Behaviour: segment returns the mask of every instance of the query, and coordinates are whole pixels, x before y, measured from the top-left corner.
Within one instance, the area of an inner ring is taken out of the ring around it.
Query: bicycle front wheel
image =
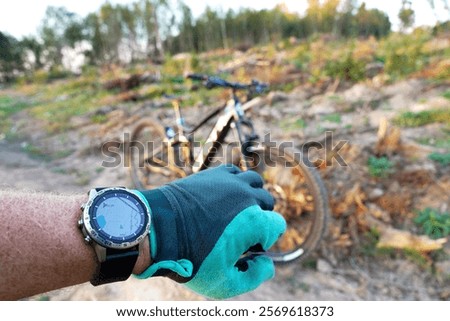
[[[129,168],[130,178],[136,189],[153,189],[179,178],[186,176],[184,171],[176,166],[174,162],[173,148],[168,143],[166,137],[164,128],[156,122],[150,119],[146,119],[137,124],[132,132],[125,157]]]
[[[257,164],[251,168],[257,171],[265,180],[265,187],[275,198],[275,211],[283,215],[287,223],[287,230],[272,248],[268,250],[268,255],[272,257],[275,263],[285,263],[297,260],[303,260],[313,251],[317,248],[325,232],[329,215],[328,199],[325,187],[318,172],[301,152],[280,150],[276,148],[265,148],[264,152],[260,152],[255,160]]]

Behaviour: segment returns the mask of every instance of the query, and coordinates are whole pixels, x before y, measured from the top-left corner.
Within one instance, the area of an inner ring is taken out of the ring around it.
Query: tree
[[[359,36],[366,37],[372,35],[378,38],[385,36],[390,32],[391,24],[387,15],[387,14],[377,9],[366,10],[366,4],[363,2],[360,6],[355,16],[355,20]]]
[[[107,2],[101,6],[99,18],[101,35],[103,40],[104,54],[104,59],[106,62],[113,63],[119,62],[120,46],[123,37],[122,26],[121,20],[120,13],[117,6],[115,7]]]
[[[24,70],[23,63],[23,52],[22,48],[19,44],[18,40],[11,36],[0,32],[0,81],[10,82],[14,79],[16,75]]]
[[[337,23],[338,32],[341,36],[348,37],[354,37],[357,33],[357,28],[355,20],[355,11],[357,7],[356,0],[345,0],[342,6],[341,12],[338,14]]]
[[[101,32],[101,25],[100,20],[98,15],[94,13],[90,13],[84,20],[84,24],[86,28],[87,32],[86,38],[90,42],[91,46],[91,50],[89,50],[86,54],[89,60],[89,63],[93,65],[97,65],[105,62],[105,55],[104,38]]]
[[[141,0],[140,7],[141,12],[143,21],[143,26],[145,31],[146,37],[146,50],[148,57],[156,61],[160,61],[163,59],[165,51],[163,41],[161,35],[162,26],[161,19],[164,11],[170,11],[169,4],[168,0]]]
[[[340,0],[326,0],[323,4],[320,10],[321,10],[321,31],[327,33],[331,33],[336,34],[337,32],[338,7],[340,3]]]
[[[313,34],[314,33],[320,32],[320,28],[319,28],[321,20],[321,12],[320,8],[321,8],[319,0],[308,0],[308,8],[306,12],[306,17],[310,26],[311,26]]]
[[[118,9],[120,14],[122,25],[123,34],[131,57],[131,61],[134,61],[137,57],[139,51],[138,46],[137,23],[139,16],[135,14],[134,10],[127,6],[120,6],[119,4]]]
[[[181,21],[178,27],[179,31],[179,51],[186,52],[190,52],[195,50],[194,39],[194,21],[191,10],[188,6],[183,3],[180,3]]]
[[[69,11],[64,7],[60,7],[48,6],[45,15],[41,25],[39,34],[43,42],[43,45],[45,49],[45,62],[52,66],[62,64],[62,50],[64,46],[74,47],[75,43],[84,39],[84,32],[80,17]]]
[[[33,55],[34,59],[34,63],[32,67],[32,69],[39,69],[43,67],[42,55],[43,55],[44,48],[43,46],[36,38],[29,36],[30,37],[25,37],[20,40],[19,44],[22,48],[24,52],[25,55],[28,50]]]
[[[205,10],[202,14],[197,21],[195,28],[196,42],[197,40],[199,51],[205,51],[215,49],[223,46],[223,42],[221,28],[221,20],[217,13],[212,9],[208,5]]]
[[[415,18],[415,14],[412,8],[411,7],[411,1],[407,0],[402,0],[402,6],[399,12],[398,16],[400,20],[401,24],[401,30],[404,31],[413,26]]]
[[[63,35],[64,45],[70,46],[71,48],[75,47],[76,43],[86,39],[85,29],[84,26],[81,21],[73,20],[68,23],[68,24],[65,29]]]

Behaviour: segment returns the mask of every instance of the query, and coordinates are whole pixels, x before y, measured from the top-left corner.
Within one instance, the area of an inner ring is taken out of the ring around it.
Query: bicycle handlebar
[[[234,90],[248,90],[258,94],[262,93],[268,88],[268,84],[263,83],[256,80],[252,80],[251,84],[244,84],[236,82],[229,82],[223,79],[216,76],[210,76],[203,74],[189,74],[186,78],[199,81],[203,81],[206,88],[211,89],[217,87],[221,87],[230,88]]]

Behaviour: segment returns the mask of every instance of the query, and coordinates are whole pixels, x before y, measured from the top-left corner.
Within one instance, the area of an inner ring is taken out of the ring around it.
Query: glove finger
[[[254,223],[252,229],[254,234],[253,239],[259,241],[253,245],[258,243],[261,244],[264,250],[268,250],[279,238],[286,230],[286,222],[282,215],[276,212],[271,211],[267,210],[259,210],[259,212],[255,218]]]
[[[264,183],[264,181],[262,177],[257,173],[255,171],[249,170],[250,171],[245,171],[237,175],[240,178],[251,185],[250,186],[254,187],[255,188],[259,188],[263,187]]]
[[[263,210],[267,210],[269,211],[273,210],[275,204],[275,200],[273,196],[266,190],[262,188],[257,188],[252,191],[254,195],[256,198],[257,203]]]
[[[245,209],[235,218],[225,230],[222,236],[227,242],[227,246],[230,254],[227,258],[226,266],[234,266],[240,258],[242,254],[246,253],[248,249],[255,245],[260,244],[264,250],[268,250],[286,230],[286,223],[283,217],[279,214],[275,212],[262,210],[260,206],[255,205]]]
[[[235,267],[231,268],[233,269],[229,276],[231,276],[225,286],[224,293],[224,297],[230,297],[251,291],[257,288],[261,284],[266,281],[272,278],[275,274],[275,269],[273,261],[269,258],[264,256],[257,256],[252,259],[247,261],[248,269],[244,272],[240,271]]]
[[[238,167],[232,164],[225,164],[217,167],[217,169],[219,169],[228,172],[232,174],[237,174],[242,172]]]

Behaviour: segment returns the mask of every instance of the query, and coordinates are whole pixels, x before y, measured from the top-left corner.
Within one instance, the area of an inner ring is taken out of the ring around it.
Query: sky
[[[1,0],[0,7],[0,31],[8,33],[17,38],[29,35],[36,35],[38,27],[45,13],[47,6],[65,6],[68,10],[84,16],[91,12],[97,11],[106,0],[9,0]],[[307,6],[307,0],[284,0],[286,1],[268,0],[246,1],[240,0],[183,0],[191,9],[194,15],[197,16],[201,14],[207,5],[215,9],[220,8],[227,11],[229,8],[236,9],[243,7],[250,7],[255,9],[272,8],[278,3],[284,2],[291,11],[295,11],[303,14]],[[416,16],[416,25],[434,25],[436,21],[436,13],[438,19],[442,21],[450,19],[449,14],[443,8],[443,0],[435,0],[436,6],[435,13],[430,6],[428,0],[411,0],[413,9]],[[398,29],[398,20],[397,15],[401,6],[401,0],[365,0],[366,4],[368,8],[377,8],[387,13],[393,25],[394,30]],[[119,3],[123,4],[135,2],[137,0],[108,0],[112,3]],[[359,0],[358,3],[363,1]]]

